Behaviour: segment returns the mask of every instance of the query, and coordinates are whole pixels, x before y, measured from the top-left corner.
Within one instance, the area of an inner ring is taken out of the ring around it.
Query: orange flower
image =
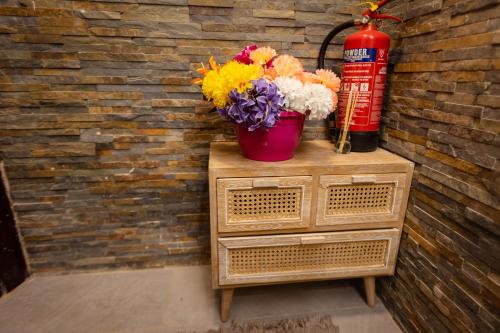
[[[201,78],[195,78],[191,80],[192,84],[199,85],[201,85],[203,81],[203,79]]]
[[[318,69],[315,73],[319,81],[318,81],[334,92],[338,92],[340,88],[340,80],[336,74],[329,70],[322,69]]]
[[[216,71],[217,72],[218,72],[220,68],[218,64],[216,62],[213,56],[212,55],[209,59],[209,62],[211,69]],[[203,63],[202,63],[200,68],[196,69],[196,71],[204,76],[206,76],[210,69],[206,68]],[[201,85],[203,82],[203,78],[194,78],[192,81],[193,84]]]
[[[299,60],[293,56],[287,55],[281,55],[274,59],[273,64],[274,69],[277,76],[294,77],[292,76],[300,75],[303,71],[303,67]]]
[[[321,82],[316,74],[308,72],[304,72],[298,75],[297,74],[297,79],[301,80],[303,84],[308,83],[321,83]]]
[[[269,67],[264,69],[264,78],[265,78],[272,81],[273,80],[277,77],[277,74],[274,68],[273,67]]]

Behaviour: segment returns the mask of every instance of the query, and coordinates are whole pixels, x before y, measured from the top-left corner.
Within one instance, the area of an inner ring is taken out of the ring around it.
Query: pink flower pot
[[[280,119],[274,128],[261,128],[251,131],[244,127],[236,125],[236,132],[242,153],[245,157],[253,160],[270,162],[287,160],[293,157],[295,150],[300,143],[305,119],[305,115],[294,111],[282,111],[280,114]]]

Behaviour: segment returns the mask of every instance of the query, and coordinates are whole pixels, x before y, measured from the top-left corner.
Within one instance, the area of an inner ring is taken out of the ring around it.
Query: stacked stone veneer
[[[209,141],[234,137],[231,126],[220,121],[200,99],[199,89],[190,85],[194,65],[214,54],[221,63],[248,43],[265,44],[301,58],[308,68],[313,69],[319,45],[329,29],[360,11],[353,1],[114,0],[91,1],[35,0],[5,0],[0,5],[0,147],[7,166],[13,197],[32,272],[54,272],[121,267],[147,267],[178,263],[196,263],[208,261],[208,228],[207,167]],[[499,329],[498,311],[500,307],[499,254],[499,117],[498,33],[500,10],[497,0],[395,0],[388,11],[406,19],[399,32],[390,23],[383,27],[394,39],[384,124],[383,146],[417,163],[396,274],[379,283],[380,296],[406,332],[492,332]],[[325,137],[324,122],[307,123],[306,139]],[[332,45],[329,58],[339,59],[341,45]]]
[[[409,332],[499,332],[500,290],[500,217],[499,210],[500,182],[499,174],[500,140],[499,48],[500,8],[496,0],[458,1],[398,1],[396,8],[406,19],[393,53],[396,64],[389,85],[385,117],[386,126],[383,146],[415,162],[416,166],[395,277],[385,279],[380,283],[379,294],[401,325]]]
[[[319,45],[327,31],[359,10],[349,6],[357,1],[320,1],[144,0],[65,1],[61,0],[7,0],[0,3],[0,148],[6,163],[19,223],[28,252],[31,269],[35,272],[56,272],[89,269],[162,266],[166,264],[207,262],[209,255],[207,173],[209,143],[213,140],[234,139],[232,127],[219,119],[201,99],[200,88],[190,85],[195,66],[213,55],[222,63],[249,43],[258,43],[300,57],[309,69],[314,69]],[[325,124],[321,121],[307,123],[306,139],[325,137]],[[329,56],[333,58],[341,56],[341,45],[332,45]]]

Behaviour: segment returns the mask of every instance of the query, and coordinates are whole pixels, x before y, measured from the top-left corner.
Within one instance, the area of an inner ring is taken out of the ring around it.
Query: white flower
[[[273,81],[277,86],[279,90],[284,96],[284,106],[289,109],[295,111],[299,112],[304,114],[307,110],[307,106],[306,103],[307,97],[304,93],[303,85],[301,81],[297,79],[290,77],[278,77]]]
[[[318,83],[306,83],[303,88],[303,93],[306,97],[306,109],[310,110],[309,119],[323,119],[327,118],[328,114],[333,111],[333,98],[331,90],[327,88],[323,85]]]
[[[300,80],[290,77],[277,77],[274,81],[280,91],[284,96],[284,106],[289,109],[304,114],[309,110],[310,112],[309,119],[325,119],[329,113],[333,111],[333,98],[332,91],[321,84],[317,83],[307,83],[304,85]]]

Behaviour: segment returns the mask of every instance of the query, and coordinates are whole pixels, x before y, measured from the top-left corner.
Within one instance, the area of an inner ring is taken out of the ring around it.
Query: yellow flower
[[[215,106],[221,108],[226,106],[229,101],[229,94],[232,89],[237,89],[240,93],[251,87],[251,81],[260,78],[262,75],[262,67],[255,65],[249,65],[237,63],[236,61],[231,61],[221,67],[211,70],[206,73],[202,83],[202,92],[208,100],[212,100]]]
[[[222,76],[216,70],[212,70],[207,72],[205,77],[202,83],[202,92],[208,100],[212,100],[215,106],[219,107],[223,107],[227,104],[228,98],[228,93],[224,85],[224,81]]]
[[[258,66],[253,64],[249,65],[237,63],[236,61],[231,61],[223,66],[221,70],[221,75],[223,75],[225,79],[227,87],[231,90],[236,88],[240,93],[247,89],[251,87],[250,81],[258,79],[262,76],[262,69]]]
[[[277,54],[275,50],[269,47],[260,47],[250,53],[250,58],[253,62],[253,63],[257,65],[262,66],[266,65],[271,59],[277,55]]]

